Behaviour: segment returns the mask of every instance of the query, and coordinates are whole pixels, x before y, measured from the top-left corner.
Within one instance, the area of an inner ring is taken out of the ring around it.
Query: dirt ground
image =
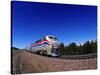
[[[12,62],[13,62],[12,65],[12,73],[15,74],[31,73],[38,73],[47,72],[51,72],[66,71],[79,70],[83,70],[96,69],[97,67],[97,58],[83,59],[65,59],[53,58],[39,55],[33,54],[26,52],[21,52],[17,54],[11,59],[13,59]]]

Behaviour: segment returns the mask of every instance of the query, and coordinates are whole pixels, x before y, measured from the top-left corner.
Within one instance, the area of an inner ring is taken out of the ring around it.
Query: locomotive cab
[[[58,40],[55,36],[48,35],[46,38],[50,43],[51,47],[52,47],[51,50],[51,54],[53,57],[60,56],[60,53]]]

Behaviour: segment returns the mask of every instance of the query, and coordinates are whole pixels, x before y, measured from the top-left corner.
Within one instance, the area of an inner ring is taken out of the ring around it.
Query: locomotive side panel
[[[42,45],[30,48],[32,49],[30,50],[34,53],[40,52],[40,54],[46,53],[44,54],[49,55],[51,55],[51,51],[52,47],[50,45],[42,44]]]

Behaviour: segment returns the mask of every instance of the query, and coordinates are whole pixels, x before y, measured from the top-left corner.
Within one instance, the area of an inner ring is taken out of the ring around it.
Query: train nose
[[[55,48],[59,48],[57,47],[59,46],[57,42],[55,42],[51,45]]]

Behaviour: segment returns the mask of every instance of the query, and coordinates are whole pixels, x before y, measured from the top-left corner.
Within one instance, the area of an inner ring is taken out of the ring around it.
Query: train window
[[[57,40],[57,38],[55,37],[49,36],[50,39]]]
[[[44,40],[46,40],[45,36],[43,39]]]
[[[37,43],[41,41],[41,39],[35,42],[36,43]]]
[[[50,39],[53,39],[53,37],[49,36]]]
[[[54,40],[56,40],[58,39],[54,37]]]

